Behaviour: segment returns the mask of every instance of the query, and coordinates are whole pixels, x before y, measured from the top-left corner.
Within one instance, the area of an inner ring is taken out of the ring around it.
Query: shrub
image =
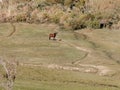
[[[53,4],[59,3],[64,4],[64,0],[47,0],[45,1]]]
[[[92,20],[90,20],[86,22],[86,26],[89,28],[93,28],[96,29],[100,28],[100,24],[98,20],[96,19]]]
[[[63,15],[63,12],[59,10],[55,12],[53,13],[55,14],[50,15],[51,21],[55,23],[60,23],[60,19]]]
[[[74,17],[73,14],[70,14],[66,21],[66,23],[71,29],[75,30],[87,27],[85,26],[85,22],[84,17],[86,16],[82,15],[79,15]]]
[[[16,21],[19,22],[25,22],[26,20],[26,14],[18,14],[16,17]]]
[[[64,3],[64,5],[70,5],[72,2],[72,0],[65,0]]]

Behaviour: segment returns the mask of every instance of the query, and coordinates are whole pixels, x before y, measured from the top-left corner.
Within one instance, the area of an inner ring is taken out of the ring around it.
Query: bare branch
[[[16,78],[16,75],[17,71],[16,73],[17,69],[18,63],[13,57],[12,60],[8,60],[1,58],[0,59],[0,66],[1,64],[5,72],[5,75],[4,73],[3,77],[5,80],[6,81],[2,82],[2,87],[6,90],[12,90],[14,82]]]

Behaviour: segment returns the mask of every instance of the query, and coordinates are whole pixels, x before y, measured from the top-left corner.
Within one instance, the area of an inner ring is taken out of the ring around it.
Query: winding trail
[[[87,64],[80,64],[80,61],[88,57],[88,55],[89,55],[93,52],[91,50],[83,47],[81,47],[77,45],[70,43],[66,41],[58,41],[58,43],[65,44],[69,45],[69,46],[73,47],[78,50],[85,52],[87,53],[83,56],[83,57],[78,60],[77,60],[74,62],[67,64],[63,65],[53,64],[29,64],[21,63],[22,66],[26,66],[37,67],[43,67],[51,69],[65,70],[74,71],[82,72],[87,73],[95,73],[101,76],[105,76],[106,75],[110,72],[113,71],[108,68],[108,67],[100,65],[99,66],[95,65]]]
[[[7,36],[7,37],[11,37],[16,31],[16,26],[12,23],[10,23],[13,29],[13,31],[8,35]]]
[[[85,55],[81,58],[80,59],[73,62],[71,63],[74,64],[79,64],[81,60],[85,59],[85,58],[89,56],[87,55],[89,55],[93,52],[91,50],[83,47],[81,47],[77,45],[70,43],[66,41],[62,41],[62,44],[66,44],[73,47],[78,50],[85,52]]]
[[[93,68],[97,69],[98,74],[101,76],[107,75],[110,71],[113,71],[108,68],[109,67],[103,66],[98,65],[100,66],[95,65],[83,64],[79,64],[79,65],[84,67]],[[92,72],[89,70],[85,71],[88,72]]]
[[[91,73],[97,73],[101,76],[107,75],[108,73],[112,71],[112,69],[111,71],[108,67],[104,66],[100,65],[102,66],[98,65],[100,66],[95,65],[85,64],[79,64],[81,60],[82,60],[88,57],[88,55],[89,55],[93,52],[89,49],[87,49],[83,47],[81,47],[77,45],[70,43],[66,41],[62,41],[63,44],[66,44],[75,48],[78,50],[86,52],[86,53],[83,57],[78,60],[74,62],[72,62],[72,64],[82,66],[80,67],[86,68],[88,69],[84,69],[84,71],[84,72]],[[69,68],[71,70],[82,71],[83,69],[81,68],[76,68],[76,67],[71,69],[71,67]],[[69,67],[65,68],[61,67],[64,69],[69,69],[68,68]],[[82,69],[82,70],[81,70],[81,69]]]
[[[71,63],[71,64],[60,65],[56,64],[38,64],[40,65],[32,64],[25,64],[21,63],[22,66],[26,66],[37,67],[45,67],[51,69],[56,69],[61,70],[59,69],[64,70],[75,71],[87,73],[96,73],[101,76],[105,76],[106,75],[111,71],[113,71],[108,68],[108,67],[100,65],[99,66],[95,65],[87,64],[79,64],[81,60],[82,59],[86,59],[84,58],[88,57],[88,55],[92,53],[92,51],[83,47],[78,46],[71,43],[69,43],[66,41],[61,41],[63,42],[59,41],[61,42],[59,43],[66,44],[75,48],[78,50],[86,52],[86,53],[83,57],[76,61]]]
[[[86,58],[90,55],[92,54],[90,53],[94,53],[88,48],[82,47],[69,42],[64,40],[61,41],[56,41],[59,43],[65,45],[67,45],[76,49],[77,50],[85,52],[85,55],[81,58],[80,58],[77,60],[68,64],[65,63],[64,65],[60,65],[52,63],[50,64],[30,64],[28,63],[24,64],[26,63],[21,63],[22,66],[26,66],[37,67],[43,67],[51,69],[65,70],[74,71],[82,72],[87,73],[93,73],[97,74],[101,76],[105,76],[109,74],[109,72],[113,71],[108,68],[108,67],[100,65],[96,66],[98,65],[86,64],[80,64],[80,61]]]
[[[64,65],[52,64],[38,64],[40,65],[35,64],[31,64],[25,63],[27,64],[23,63],[19,64],[22,66],[38,67],[43,67],[51,69],[63,70],[74,71],[82,72],[87,73],[95,73],[101,76],[106,76],[109,72],[113,71],[108,68],[109,67],[104,66],[100,66],[85,64],[79,64],[79,66],[68,65]]]
[[[81,47],[77,45],[70,43],[66,41],[62,41],[63,44],[66,44],[75,48],[78,50],[85,51],[83,52],[91,53],[91,50],[87,49],[83,47]]]

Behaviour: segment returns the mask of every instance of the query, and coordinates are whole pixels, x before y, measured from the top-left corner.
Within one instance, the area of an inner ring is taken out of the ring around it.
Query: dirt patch
[[[81,66],[89,68],[93,68],[97,69],[97,73],[101,76],[107,75],[110,71],[113,71],[108,68],[109,67],[103,66],[98,66],[94,65],[82,64],[78,64]],[[92,72],[89,70],[87,71],[85,72]]]
[[[23,63],[20,65],[25,66],[38,67],[43,67],[51,69],[65,70],[74,71],[82,72],[87,73],[95,73],[101,76],[105,76],[106,75],[110,72],[113,71],[108,68],[109,67],[103,66],[89,65],[87,64],[79,64],[79,66],[68,65],[64,65],[63,67],[63,65],[51,64],[43,64],[39,65],[31,64],[23,64]]]

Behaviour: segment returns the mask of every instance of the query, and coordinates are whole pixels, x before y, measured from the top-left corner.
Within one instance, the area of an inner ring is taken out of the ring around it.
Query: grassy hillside
[[[36,24],[16,23],[13,24],[16,26],[16,32],[13,33],[12,36],[8,37],[8,36],[12,31],[12,29],[11,24],[7,23],[2,23],[4,24],[0,24],[0,56],[3,57],[7,57],[8,61],[10,57],[15,57],[20,63],[20,64],[17,70],[17,76],[14,87],[14,90],[102,90],[119,90],[120,88],[120,80],[119,82],[120,74],[120,62],[119,57],[120,59],[119,53],[120,55],[119,36],[120,30],[113,30],[111,31],[107,29],[101,30],[82,30],[74,32],[73,31],[69,31],[61,30],[57,25],[51,24]],[[48,34],[57,31],[58,33],[57,39],[56,41],[52,40],[48,40]],[[61,39],[61,41],[58,40]]]
[[[6,1],[0,2],[0,90],[4,90],[2,86],[6,86],[2,83],[9,79],[6,75],[4,68],[1,64],[1,59],[11,61],[15,59],[19,62],[19,66],[17,68],[17,73],[16,78],[14,84],[13,90],[119,90],[120,88],[120,39],[119,41],[120,35],[120,5],[119,7],[120,0],[101,0],[103,1],[97,0],[65,0],[10,0]],[[59,32],[55,40],[49,40],[48,35],[54,32]],[[105,25],[100,29],[102,24]],[[9,66],[13,67],[12,65]]]

